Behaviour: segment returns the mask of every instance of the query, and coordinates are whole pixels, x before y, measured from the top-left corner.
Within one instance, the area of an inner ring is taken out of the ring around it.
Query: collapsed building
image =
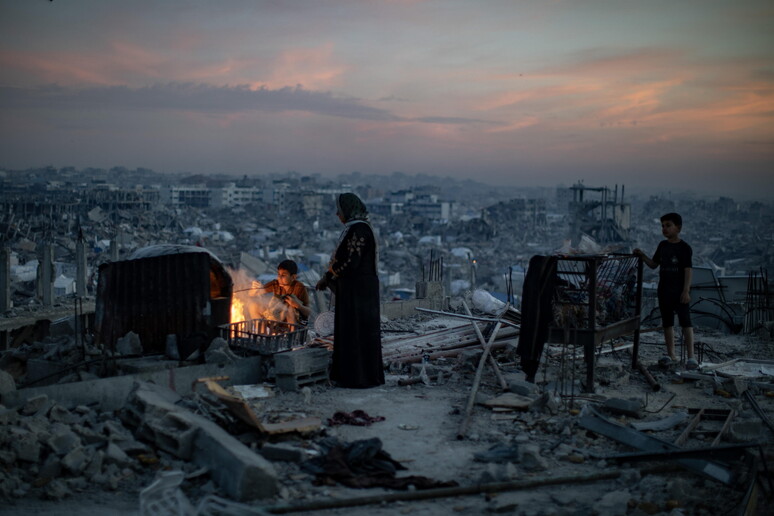
[[[205,514],[230,511],[311,512],[338,507],[365,507],[362,513],[394,512],[397,504],[418,504],[435,513],[496,511],[619,514],[635,511],[666,514],[678,507],[704,515],[741,505],[753,513],[771,494],[767,460],[771,458],[771,319],[764,315],[751,324],[749,337],[733,339],[712,327],[699,333],[703,368],[696,374],[654,365],[659,342],[642,301],[647,285],[636,259],[606,255],[563,255],[552,270],[544,339],[530,379],[524,370],[522,339],[541,317],[529,311],[544,301],[528,295],[530,266],[515,291],[522,297],[521,311],[476,287],[471,260],[486,261],[474,238],[459,260],[427,248],[407,262],[416,278],[411,298],[382,304],[382,330],[387,386],[361,393],[332,389],[326,383],[332,329],[323,316],[303,331],[287,325],[241,326],[231,311],[244,285],[215,254],[194,246],[163,246],[137,231],[129,239],[152,245],[146,251],[124,248],[97,267],[93,300],[87,295],[34,308],[11,307],[14,316],[3,319],[0,427],[0,494],[14,504],[38,497],[62,502],[92,488],[128,490],[145,514],[160,510]],[[768,283],[761,278],[748,293],[758,302],[750,313],[768,314]],[[495,218],[482,219],[505,244],[506,206]],[[452,297],[447,287],[453,273],[471,280],[469,288]],[[237,262],[250,264],[254,275],[273,271],[266,261],[252,255]],[[527,247],[526,256],[551,255],[547,247]],[[547,218],[522,220],[550,230]],[[316,312],[326,312],[329,300],[316,298]],[[349,457],[335,471],[326,459]],[[241,310],[244,315],[265,317],[266,310]],[[235,239],[253,243],[247,230]],[[377,499],[388,505],[371,507]]]

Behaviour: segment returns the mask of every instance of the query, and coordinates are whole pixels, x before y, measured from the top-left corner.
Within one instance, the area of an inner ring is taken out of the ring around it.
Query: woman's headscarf
[[[368,219],[368,212],[366,206],[358,196],[352,193],[344,193],[337,196],[336,201],[337,211],[343,215],[345,226],[340,236],[337,244],[331,256],[331,263],[333,262],[336,252],[336,250],[343,241],[351,226],[358,223],[364,223],[369,226],[374,237],[374,251],[375,269],[378,270],[379,256],[378,244],[376,240],[375,233]]]
[[[352,193],[344,193],[337,196],[337,209],[342,215],[346,223],[347,222],[358,220],[363,221],[368,221],[368,211],[365,205],[358,196]]]

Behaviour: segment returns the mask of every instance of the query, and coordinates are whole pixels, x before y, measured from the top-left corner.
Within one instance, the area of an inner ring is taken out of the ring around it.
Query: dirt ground
[[[477,356],[431,364],[448,370],[448,375],[438,383],[399,386],[397,381],[408,374],[388,374],[386,386],[364,390],[338,389],[319,383],[301,392],[277,393],[254,404],[264,417],[279,419],[314,415],[325,421],[337,412],[365,411],[369,416],[385,418],[368,426],[328,425],[317,435],[281,439],[287,444],[314,450],[325,435],[347,442],[379,437],[384,451],[407,468],[397,476],[418,475],[442,482],[455,481],[461,486],[511,482],[512,490],[408,501],[396,501],[321,510],[308,505],[320,500],[345,500],[407,492],[381,488],[357,489],[340,485],[324,486],[314,485],[315,477],[295,462],[274,462],[282,485],[278,498],[252,503],[253,508],[271,509],[296,504],[306,505],[307,510],[292,510],[300,514],[357,515],[427,515],[504,513],[535,516],[583,514],[735,514],[744,495],[743,486],[728,486],[678,467],[670,461],[619,464],[601,457],[633,450],[578,425],[584,405],[599,407],[610,397],[637,401],[642,418],[604,412],[608,418],[622,424],[663,419],[678,411],[697,408],[736,409],[736,421],[749,421],[758,431],[756,439],[765,442],[766,459],[771,459],[774,436],[740,393],[730,392],[707,380],[684,380],[680,364],[667,370],[655,365],[662,352],[661,335],[654,332],[643,334],[640,356],[662,388],[655,393],[637,370],[632,372],[630,350],[618,351],[600,356],[595,393],[560,390],[559,357],[551,358],[538,375],[538,391],[527,396],[536,399],[545,395],[547,403],[536,403],[527,411],[497,411],[476,403],[464,439],[458,437],[478,362]],[[0,514],[80,515],[84,514],[117,515],[139,514],[139,491],[152,477],[145,476],[113,492],[90,491],[56,502],[27,499],[0,508]],[[703,342],[705,365],[741,357],[771,360],[773,342],[752,337],[732,336],[712,331],[698,331],[697,340]],[[475,456],[499,444],[537,452],[500,463],[477,460]],[[720,429],[722,422],[702,421],[684,447],[707,447]],[[769,418],[774,412],[774,392],[765,385],[771,378],[747,386]],[[489,366],[484,369],[477,402],[493,398],[502,392]],[[505,350],[496,356],[508,381],[524,379],[512,354]],[[182,486],[194,504],[208,491],[202,480]],[[673,428],[650,434],[671,443],[685,430],[686,422]],[[517,489],[517,482],[547,483],[556,478],[565,478],[555,485]],[[728,466],[742,478],[747,470],[735,461]],[[616,477],[583,483],[582,479],[595,475]],[[756,514],[767,514],[762,497]]]

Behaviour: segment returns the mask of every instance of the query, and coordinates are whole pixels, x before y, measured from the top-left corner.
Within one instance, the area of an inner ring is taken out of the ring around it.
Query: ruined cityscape
[[[496,187],[473,181],[397,173],[381,176],[354,172],[331,178],[294,172],[248,176],[164,174],[145,169],[43,168],[0,172],[0,513],[33,514],[246,514],[481,514],[489,512],[530,515],[611,514],[766,514],[773,494],[774,300],[767,273],[774,268],[774,203],[679,192],[641,192],[624,184],[576,183],[551,187]],[[328,378],[335,299],[313,287],[324,274],[341,231],[334,199],[348,191],[365,201],[378,243],[382,351],[387,384],[362,391],[334,387]],[[659,216],[678,211],[684,220],[681,236],[694,249],[691,305],[699,369],[689,370],[678,329],[679,364],[658,365],[665,348],[655,292],[659,276],[632,253],[636,247],[651,255],[662,238]],[[277,324],[267,307],[251,308],[250,287],[276,279],[278,263],[295,260],[313,308],[308,324]],[[546,316],[534,307],[545,299],[550,304],[546,331],[533,378],[524,369],[523,341]],[[557,258],[550,292],[536,295],[528,273],[533,256]]]

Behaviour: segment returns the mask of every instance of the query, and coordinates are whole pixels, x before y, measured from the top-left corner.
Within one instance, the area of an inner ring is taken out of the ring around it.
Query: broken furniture
[[[582,348],[586,365],[586,390],[593,393],[594,383],[595,350],[603,343],[612,339],[633,334],[632,368],[636,367],[638,354],[641,312],[641,303],[643,268],[641,259],[632,255],[605,255],[557,256],[553,298],[553,322],[549,324],[548,342],[563,344],[566,348],[570,345]],[[574,348],[571,352],[574,358]]]

